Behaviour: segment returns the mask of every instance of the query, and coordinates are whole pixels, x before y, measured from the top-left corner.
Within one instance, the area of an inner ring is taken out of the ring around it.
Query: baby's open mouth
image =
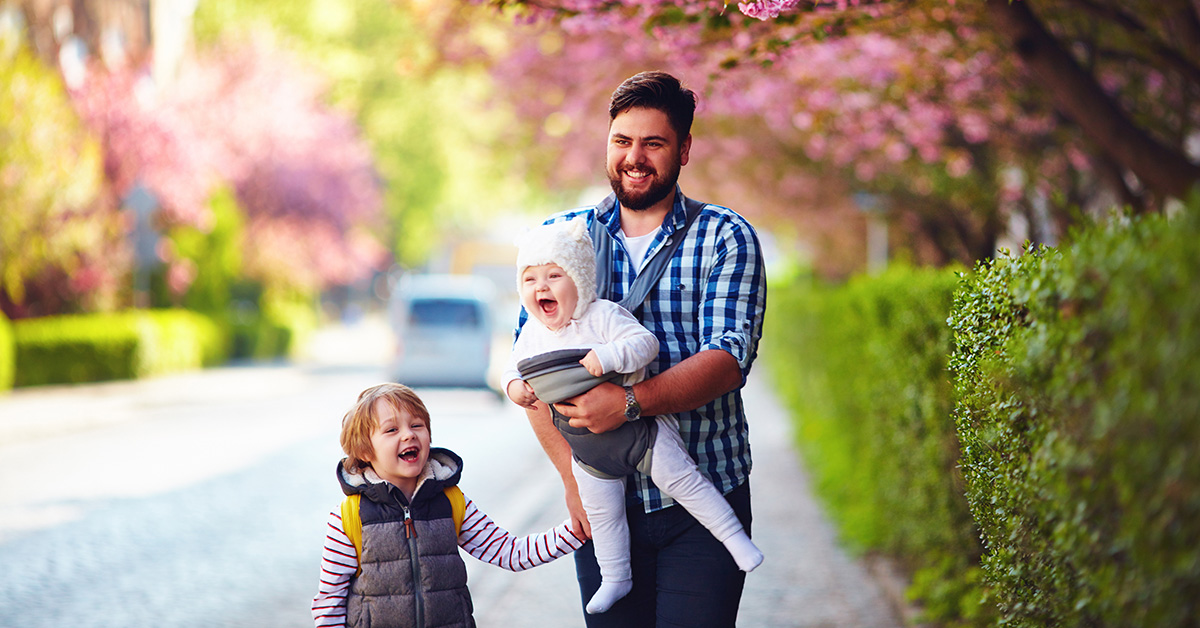
[[[415,462],[419,457],[419,452],[416,448],[406,450],[399,455],[401,459],[407,462]]]
[[[540,299],[538,302],[540,308],[544,313],[551,314],[556,310],[557,306],[557,301],[550,299]]]

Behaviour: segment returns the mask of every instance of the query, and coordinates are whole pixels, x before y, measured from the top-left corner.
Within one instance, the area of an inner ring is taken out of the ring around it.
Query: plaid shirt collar
[[[660,236],[656,241],[668,237],[684,227],[687,218],[685,204],[685,198],[680,187],[676,184],[673,207],[661,225]],[[595,217],[605,225],[609,233],[614,239],[618,238],[621,229],[620,212],[620,203],[613,196],[611,204],[605,203],[606,209]]]

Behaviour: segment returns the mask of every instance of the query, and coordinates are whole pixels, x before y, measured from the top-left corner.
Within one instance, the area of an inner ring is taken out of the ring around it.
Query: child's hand
[[[528,408],[532,408],[538,399],[530,385],[523,380],[515,379],[508,384],[507,393],[508,397],[517,405]]]
[[[600,363],[599,359],[594,350],[590,350],[580,362],[592,376],[599,377],[604,375],[604,371]]]

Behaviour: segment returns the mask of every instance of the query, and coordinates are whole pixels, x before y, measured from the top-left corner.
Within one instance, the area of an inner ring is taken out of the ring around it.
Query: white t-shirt
[[[661,227],[644,235],[635,237],[630,237],[625,234],[623,230],[619,232],[620,237],[627,251],[630,255],[632,263],[634,267],[640,269],[645,259],[646,254],[651,244],[661,228]]]

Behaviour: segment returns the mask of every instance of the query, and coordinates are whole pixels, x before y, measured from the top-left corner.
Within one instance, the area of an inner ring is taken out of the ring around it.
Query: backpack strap
[[[685,238],[688,230],[706,203],[684,197],[686,217],[683,227],[676,230],[650,260],[641,273],[637,275],[629,292],[619,304],[627,310],[636,315],[649,292],[662,276],[676,250]],[[597,297],[606,299],[611,291],[612,259],[611,235],[606,226],[598,219],[601,215],[614,208],[616,203],[615,194],[610,194],[596,207],[591,228],[591,235],[596,252],[597,276]]]
[[[456,535],[461,534],[462,526],[465,516],[465,496],[459,487],[455,485],[444,489],[444,493],[451,503],[452,511],[452,516],[455,526]]]
[[[356,558],[360,559],[362,552],[362,525],[360,511],[361,494],[354,494],[346,497],[341,504],[341,514],[343,531],[353,544],[356,552]],[[356,576],[361,574],[361,566],[356,572]]]

